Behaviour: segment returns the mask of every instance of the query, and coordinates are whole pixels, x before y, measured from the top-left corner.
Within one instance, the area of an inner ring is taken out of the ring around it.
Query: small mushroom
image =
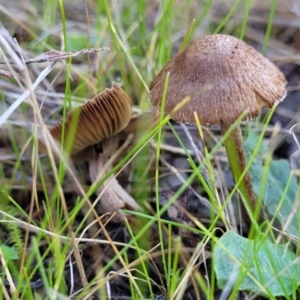
[[[222,34],[206,36],[189,45],[184,51],[174,56],[154,79],[150,86],[150,100],[153,106],[160,107],[167,74],[169,73],[169,80],[165,105],[165,113],[170,114],[174,121],[195,124],[194,113],[196,113],[201,123],[206,126],[220,124],[223,135],[241,115],[245,114],[243,122],[257,117],[262,106],[273,107],[283,100],[286,94],[286,79],[276,66],[253,48],[237,38]],[[245,168],[246,164],[241,129],[237,125],[225,141],[225,146],[234,178],[237,183]],[[251,182],[250,176],[247,172],[239,186],[240,191],[253,214],[255,210],[256,199]],[[172,113],[174,107],[187,96],[190,96],[190,101],[177,111]],[[250,226],[250,219],[244,207],[244,219]]]
[[[80,157],[80,153],[90,146],[94,145],[105,139],[115,135],[127,126],[131,118],[131,109],[132,105],[131,100],[121,87],[114,82],[111,89],[106,89],[91,100],[80,106],[74,109],[68,113],[64,122],[64,138],[63,145],[65,149],[67,143],[70,142],[70,136],[73,134],[72,146],[70,156],[78,158]],[[50,130],[51,135],[58,141],[61,141],[63,124],[60,122]]]
[[[64,148],[71,142],[72,144],[70,152],[70,156],[76,161],[89,161],[90,176],[93,182],[101,176],[105,176],[112,168],[112,163],[106,164],[110,156],[118,149],[118,139],[117,134],[123,130],[129,123],[132,118],[131,111],[131,100],[123,90],[114,82],[111,89],[106,89],[91,100],[69,112],[66,117],[65,121],[60,122],[50,130],[51,135],[57,142],[61,142]],[[115,220],[124,220],[125,215],[119,211],[122,208],[138,209],[138,205],[134,199],[121,187],[113,174],[97,191],[98,195],[102,195],[102,206],[106,212],[116,212]],[[103,143],[103,153],[96,153],[94,146],[100,142]],[[44,152],[46,147],[42,136],[39,140],[39,144]],[[64,126],[64,135],[62,130]]]

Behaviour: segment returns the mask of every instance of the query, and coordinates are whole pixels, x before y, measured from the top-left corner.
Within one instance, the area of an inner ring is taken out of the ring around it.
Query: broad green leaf
[[[255,131],[251,130],[249,130],[247,137],[244,143],[245,149],[246,151],[246,155],[249,157],[257,146],[259,138],[259,136]],[[257,151],[256,157],[262,158],[266,158],[265,157],[268,151],[268,148],[265,142],[262,142],[259,146],[258,153]]]
[[[96,36],[92,35],[89,38],[89,40],[86,39],[88,38],[84,35],[69,35],[67,41],[66,39],[66,43],[68,51],[76,51],[79,49],[83,49],[89,47],[87,46],[93,47],[96,41]]]
[[[19,255],[17,251],[14,247],[7,246],[5,245],[1,245],[0,247],[4,257],[7,260],[17,260],[19,259]]]
[[[298,189],[298,185],[296,180],[292,173],[290,165],[288,161],[283,159],[275,160],[273,158],[268,167],[263,164],[268,152],[265,144],[263,142],[258,152],[260,156],[255,157],[254,161],[249,170],[251,176],[255,194],[264,202],[264,207],[271,216],[276,216],[276,217],[283,227],[289,219],[291,221],[285,229],[285,231],[297,237],[299,237],[300,232],[298,199],[297,193]],[[258,141],[258,136],[252,132],[245,141],[245,146],[247,153],[252,153]]]
[[[222,289],[226,287],[229,289],[236,287],[240,291],[245,290],[265,296],[269,293],[275,296],[284,296],[291,295],[297,287],[300,281],[300,264],[295,254],[289,248],[286,244],[275,244],[266,239],[260,239],[250,240],[243,237],[232,231],[228,231],[220,238],[214,249],[213,257],[218,287]]]

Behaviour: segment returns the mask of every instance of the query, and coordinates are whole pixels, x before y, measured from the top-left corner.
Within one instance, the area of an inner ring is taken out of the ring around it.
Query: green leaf
[[[285,231],[297,237],[299,236],[300,228],[299,212],[297,204],[297,196],[298,184],[292,172],[289,162],[283,159],[276,160],[272,160],[268,166],[263,165],[264,161],[268,153],[265,143],[262,143],[258,152],[260,154],[254,160],[249,170],[252,180],[253,188],[256,195],[258,195],[259,199],[263,200],[265,208],[270,215],[275,216],[282,225],[283,227],[289,220],[289,224],[285,229]],[[245,142],[245,146],[246,152],[251,154],[256,146],[258,141],[258,135],[252,132],[249,135]]]
[[[83,49],[88,47],[92,47],[95,43],[96,41],[96,37],[92,35],[91,37],[90,35],[89,41],[86,36],[87,35],[83,35],[77,34],[79,35],[68,35],[68,37],[66,41],[66,44],[68,51],[76,51],[79,49]]]
[[[220,238],[214,249],[213,257],[218,287],[222,289],[226,287],[231,290],[234,286],[239,290],[245,290],[265,296],[269,293],[274,296],[284,296],[291,295],[297,287],[300,281],[300,265],[295,254],[291,251],[287,245],[280,244],[275,244],[266,239],[258,238],[254,240],[250,240],[243,237],[232,231],[228,231]]]
[[[246,156],[249,157],[257,146],[257,145],[259,141],[259,136],[255,131],[251,130],[249,130],[247,137],[244,143],[245,148],[246,152]],[[268,151],[268,148],[265,142],[262,142],[259,146],[259,148],[256,157],[265,158],[266,155]]]
[[[17,260],[19,259],[19,255],[16,249],[17,248],[7,246],[5,245],[1,245],[0,247],[4,257],[7,260]]]

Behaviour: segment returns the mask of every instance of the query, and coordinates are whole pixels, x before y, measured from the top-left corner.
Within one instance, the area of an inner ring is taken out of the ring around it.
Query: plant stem
[[[246,159],[243,144],[243,138],[241,130],[238,124],[231,132],[228,136],[224,143],[226,150],[230,166],[234,179],[236,184],[239,180],[246,167]],[[255,210],[256,200],[256,196],[254,193],[250,176],[251,175],[247,172],[240,183],[238,188],[243,197],[246,202],[243,206],[243,216],[247,225],[251,226],[251,214],[253,218]],[[221,130],[222,136],[230,129],[231,125],[226,124],[221,121]]]

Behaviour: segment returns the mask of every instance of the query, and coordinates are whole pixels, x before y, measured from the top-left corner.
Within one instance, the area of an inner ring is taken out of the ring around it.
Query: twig
[[[177,177],[183,182],[184,184],[185,180],[178,170],[167,162],[164,158],[160,157],[160,161]],[[210,209],[212,209],[212,205],[211,204],[206,198],[202,197],[190,186],[189,187],[189,188],[195,196],[199,199],[201,204]]]
[[[31,92],[35,90],[40,83],[51,71],[56,63],[57,62],[53,62],[52,64],[44,69],[36,80],[29,89],[26,90],[10,107],[4,112],[0,118],[0,126],[4,124],[10,116],[24,100],[30,96]]]
[[[12,295],[16,295],[16,288],[11,275],[6,263],[5,258],[1,249],[1,246],[0,249],[0,259],[8,281],[10,286],[10,291]],[[16,299],[15,297],[14,299]]]
[[[43,53],[32,59],[25,59],[24,62],[26,64],[37,63],[50,62],[54,62],[71,58],[76,57],[83,54],[87,54],[99,52],[104,51],[110,51],[110,48],[106,47],[102,47],[104,48],[91,48],[68,52],[51,50]],[[0,64],[7,64],[7,62],[2,59],[0,59]],[[8,61],[8,63],[13,64],[17,63],[14,61]]]
[[[0,214],[1,214],[14,221],[6,221],[1,218],[0,223],[15,222],[21,228],[29,230],[34,233],[38,233],[41,232],[48,235],[52,237],[59,238],[62,243],[66,241],[71,241],[71,238],[70,238],[66,236],[60,235],[45,229],[43,229],[37,226],[35,226],[12,216],[4,211],[0,210]],[[107,240],[97,239],[85,238],[79,237],[81,238],[75,238],[76,243],[84,243],[82,242],[89,243],[102,244],[106,244],[110,245],[112,243],[111,242]],[[128,244],[114,241],[114,244],[118,246],[127,246],[132,249],[137,249],[133,246],[128,246]]]
[[[160,145],[160,149],[163,150],[167,151],[174,154],[186,155],[186,153],[187,153],[192,156],[196,155],[195,154],[193,150],[186,149],[186,150],[179,147],[169,145],[162,143]],[[152,147],[155,149],[157,148],[158,144],[153,140],[150,141]]]
[[[4,297],[6,300],[10,300],[11,298],[9,295],[7,290],[0,276],[0,282],[1,292],[2,292]]]

